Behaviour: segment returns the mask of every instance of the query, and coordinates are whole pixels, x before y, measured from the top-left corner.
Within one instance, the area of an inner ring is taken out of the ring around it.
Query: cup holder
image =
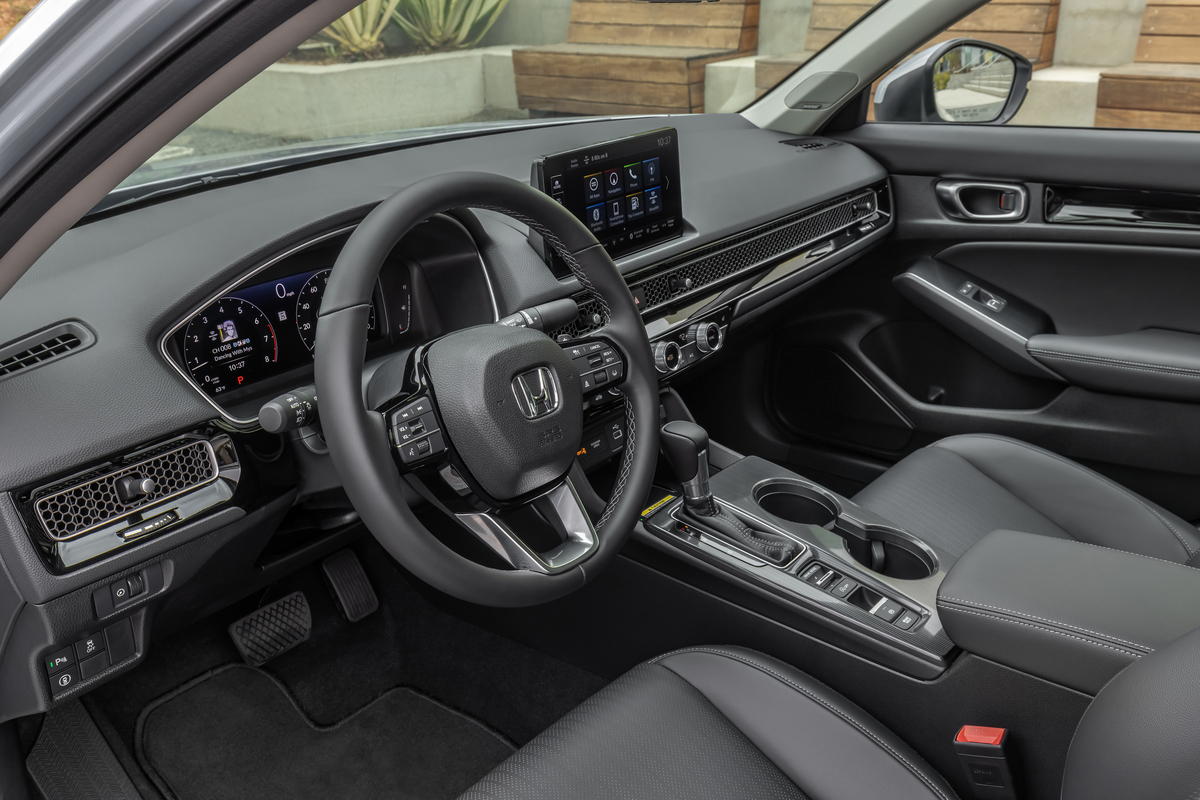
[[[911,541],[906,540],[903,534],[891,531],[883,532],[872,530],[867,535],[876,538],[864,539],[843,535],[847,552],[859,563],[875,572],[900,580],[917,580],[929,577],[936,571],[936,565],[932,557]]]
[[[812,525],[829,528],[837,517],[837,509],[833,502],[821,493],[801,485],[783,482],[772,482],[759,487],[755,492],[755,500],[762,509],[775,516],[794,523]]]
[[[841,510],[833,499],[816,489],[801,484],[784,481],[768,481],[755,488],[754,499],[763,510],[781,519],[798,524],[818,526],[831,531],[842,539],[847,554],[860,564],[877,573],[900,580],[918,580],[932,576],[937,571],[937,562],[931,551],[904,531],[876,526],[866,527],[855,520],[841,516]]]

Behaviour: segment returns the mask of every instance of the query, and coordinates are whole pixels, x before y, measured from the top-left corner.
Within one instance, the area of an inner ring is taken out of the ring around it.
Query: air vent
[[[52,540],[59,541],[74,538],[101,527],[140,508],[159,503],[217,480],[219,467],[212,445],[208,441],[189,439],[181,444],[177,441],[148,458],[99,475],[91,474],[82,480],[57,484],[34,494],[33,500],[36,515],[44,531]],[[124,500],[118,490],[118,483],[127,478],[133,478],[137,484],[148,479],[154,488]]]
[[[750,271],[798,252],[808,245],[838,232],[875,213],[878,207],[878,196],[875,190],[868,190],[844,196],[670,259],[649,269],[650,276],[629,278],[630,290],[639,291],[644,300],[643,313],[682,300],[737,274]],[[551,336],[560,342],[581,337],[599,328],[583,298],[577,297],[582,311],[573,323],[552,331]]]
[[[841,143],[837,141],[818,137],[801,137],[781,141],[780,143],[795,147],[799,150],[804,151],[811,151],[825,149],[831,147],[840,145]]]
[[[89,329],[79,323],[70,321],[61,323],[12,343],[0,349],[0,381],[66,356],[75,351],[83,349],[94,343],[95,338]]]

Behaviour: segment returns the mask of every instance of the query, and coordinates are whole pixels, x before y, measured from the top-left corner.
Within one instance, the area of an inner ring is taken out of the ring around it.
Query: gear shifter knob
[[[677,479],[683,486],[686,505],[705,514],[710,507],[712,495],[709,487],[708,446],[708,436],[705,430],[694,423],[683,421],[672,421],[661,428],[660,443],[675,473]]]

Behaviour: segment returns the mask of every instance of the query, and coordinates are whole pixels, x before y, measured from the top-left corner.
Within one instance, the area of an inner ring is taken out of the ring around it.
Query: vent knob
[[[120,477],[115,483],[116,493],[123,504],[130,504],[150,495],[158,488],[154,479],[135,474]]]

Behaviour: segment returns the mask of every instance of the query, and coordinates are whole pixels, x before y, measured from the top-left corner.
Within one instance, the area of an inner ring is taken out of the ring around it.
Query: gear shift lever
[[[708,433],[698,425],[684,421],[672,421],[661,427],[660,443],[679,481],[683,486],[685,503],[690,510],[702,515],[709,515],[713,503],[709,480],[709,470],[707,453],[708,443]]]
[[[684,506],[681,518],[690,525],[717,538],[737,544],[773,564],[782,565],[789,563],[798,553],[798,545],[789,538],[770,531],[753,530],[733,515],[723,510],[713,497],[709,483],[708,436],[705,430],[694,423],[683,421],[672,421],[661,428],[660,443],[684,491]]]

